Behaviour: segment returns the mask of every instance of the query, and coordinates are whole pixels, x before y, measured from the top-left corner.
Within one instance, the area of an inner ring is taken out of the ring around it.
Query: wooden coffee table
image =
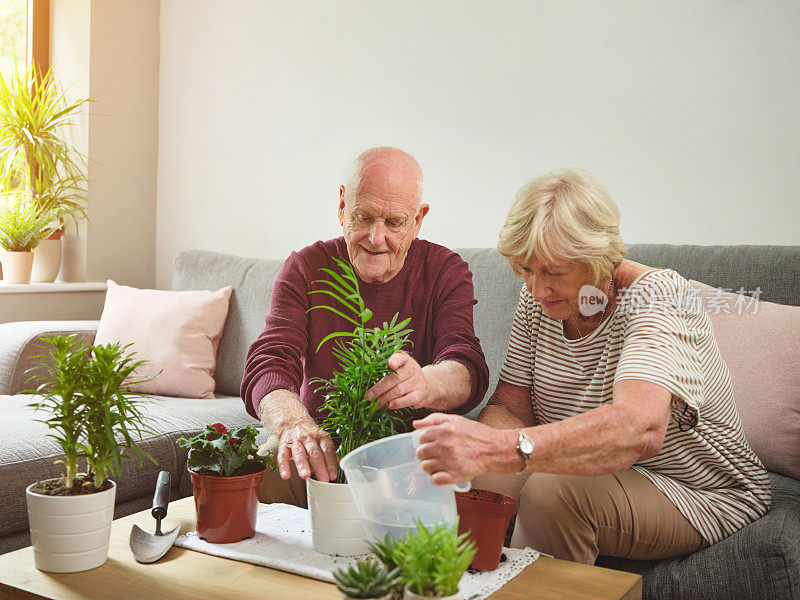
[[[147,565],[136,563],[129,548],[129,536],[132,524],[139,524],[145,531],[154,532],[154,521],[148,509],[113,522],[108,561],[103,566],[82,573],[56,574],[41,572],[34,567],[33,551],[30,547],[0,556],[0,599],[19,600],[25,599],[82,600],[86,599],[141,600],[235,600],[242,599],[337,600],[342,597],[333,585],[268,568],[212,556],[174,546],[159,562]],[[632,600],[641,598],[641,577],[634,574],[542,557],[492,596],[491,600],[565,599]],[[166,531],[180,523],[183,532],[195,530],[194,501],[189,497],[171,503],[163,527]]]

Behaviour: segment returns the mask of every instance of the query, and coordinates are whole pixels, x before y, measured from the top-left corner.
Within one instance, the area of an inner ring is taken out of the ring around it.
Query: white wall
[[[567,162],[586,166],[608,184],[623,213],[623,234],[628,242],[800,244],[800,110],[800,75],[794,63],[800,51],[800,4],[790,0],[530,1],[405,0],[395,1],[161,0],[157,249],[157,283],[168,288],[174,254],[182,248],[201,248],[259,257],[280,257],[315,240],[337,235],[337,192],[351,158],[371,145],[398,145],[416,156],[425,170],[425,199],[432,205],[421,236],[452,246],[492,246],[516,190],[528,179]]]
[[[87,274],[91,281],[102,281],[111,278],[119,283],[141,287],[155,287],[156,211],[156,179],[158,132],[159,0],[91,0],[91,102],[89,136],[89,180],[88,201],[90,221],[87,238]]]
[[[73,130],[74,142],[81,152],[89,156],[87,206],[90,223],[82,223],[80,238],[68,235],[64,245],[66,253],[59,278],[69,281],[104,281],[109,277],[120,283],[144,287],[155,286],[156,186],[158,119],[158,65],[160,0],[54,0],[51,4],[51,61],[71,99],[92,97],[88,111]]]

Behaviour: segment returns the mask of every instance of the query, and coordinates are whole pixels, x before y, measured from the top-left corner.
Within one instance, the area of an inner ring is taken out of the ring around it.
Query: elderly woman
[[[624,259],[626,249],[619,234],[619,212],[607,189],[583,170],[567,169],[532,180],[521,189],[500,234],[499,251],[524,281],[497,389],[476,422],[454,415],[434,414],[414,423],[423,430],[417,454],[435,484],[446,484],[476,477],[472,485],[513,495],[520,500],[512,547],[528,546],[564,559],[592,564],[599,554],[637,559],[656,559],[686,554],[713,544],[765,514],[771,500],[766,471],[746,442],[734,403],[729,373],[716,344],[710,321],[686,280],[674,271],[656,269]]]

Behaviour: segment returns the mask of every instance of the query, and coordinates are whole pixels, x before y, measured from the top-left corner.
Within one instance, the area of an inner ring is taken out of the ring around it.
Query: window
[[[14,71],[15,59],[21,70],[25,68],[27,61],[27,44],[28,0],[3,0],[0,4],[0,71],[6,79]]]
[[[33,59],[40,72],[45,72],[49,66],[50,0],[1,0],[0,5],[0,73],[7,78],[13,73],[15,62],[22,71]]]

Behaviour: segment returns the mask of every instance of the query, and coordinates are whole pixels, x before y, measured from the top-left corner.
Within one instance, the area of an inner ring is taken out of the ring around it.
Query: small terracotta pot
[[[188,470],[192,481],[197,521],[197,530],[199,537],[211,543],[231,543],[254,537],[258,506],[258,496],[265,470],[252,474],[233,477],[219,477],[204,475]]]
[[[459,522],[458,533],[461,534],[467,531],[471,531],[470,538],[474,540],[477,548],[476,554],[470,567],[477,570],[491,570],[497,568],[501,557],[503,544],[510,520],[516,512],[517,501],[512,497],[502,494],[481,489],[473,489],[467,492],[459,492],[455,493]]]

